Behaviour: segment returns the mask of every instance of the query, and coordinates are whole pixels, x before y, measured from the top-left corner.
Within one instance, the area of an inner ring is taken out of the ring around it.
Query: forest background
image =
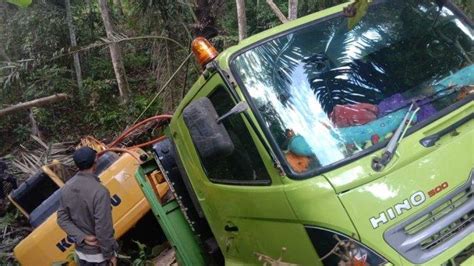
[[[193,58],[186,61],[193,38],[200,35],[208,37],[220,51],[239,42],[239,32],[237,18],[237,5],[243,2],[247,22],[240,34],[250,36],[282,23],[272,10],[266,0],[93,0],[35,0],[25,9],[0,0],[0,109],[19,103],[59,93],[67,93],[70,97],[44,107],[32,108],[0,116],[0,157],[32,139],[30,135],[35,135],[47,142],[63,141],[77,141],[81,136],[92,135],[100,139],[111,139],[136,120],[159,113],[172,113],[199,73],[199,69]],[[288,14],[288,6],[297,2],[297,13],[299,17],[345,2],[341,0],[273,0],[283,14]],[[457,4],[472,18],[474,10],[472,0],[456,0]],[[104,26],[104,12],[108,13],[107,22]],[[115,45],[115,55],[111,50]]]

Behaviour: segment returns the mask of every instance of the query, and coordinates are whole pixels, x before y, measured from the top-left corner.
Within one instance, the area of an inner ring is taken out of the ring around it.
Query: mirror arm
[[[243,101],[242,101],[237,104],[229,111],[225,114],[217,119],[217,122],[218,124],[222,122],[223,120],[232,115],[241,113],[247,110],[249,107],[247,103]]]

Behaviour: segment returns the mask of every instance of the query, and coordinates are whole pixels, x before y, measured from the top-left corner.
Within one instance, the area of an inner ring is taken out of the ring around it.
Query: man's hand
[[[96,237],[93,235],[86,235],[84,239],[84,243],[90,246],[97,246],[98,244]]]
[[[117,258],[118,257],[114,256],[110,259],[110,265],[115,266],[117,266]]]

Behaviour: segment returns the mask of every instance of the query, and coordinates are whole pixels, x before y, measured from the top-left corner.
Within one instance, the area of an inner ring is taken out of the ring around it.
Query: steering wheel
[[[306,58],[302,61],[311,66],[314,73],[322,73],[327,71],[330,70],[330,62],[328,56],[323,53],[317,53],[307,58]]]
[[[427,53],[431,58],[438,59],[446,55],[443,54],[444,50],[445,52],[445,45],[440,41],[441,40],[435,39],[426,44],[426,49]]]

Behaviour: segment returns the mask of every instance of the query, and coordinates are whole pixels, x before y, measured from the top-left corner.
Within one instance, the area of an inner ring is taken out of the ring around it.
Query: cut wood
[[[22,110],[24,110],[28,109],[32,107],[38,107],[58,102],[62,101],[68,98],[70,96],[64,93],[59,93],[61,94],[56,94],[26,102],[16,104],[0,110],[0,117],[8,114]]]
[[[278,7],[273,1],[274,0],[266,0],[267,3],[270,7],[274,13],[275,13],[282,23],[284,23],[288,22],[288,20],[284,14],[281,11]]]

